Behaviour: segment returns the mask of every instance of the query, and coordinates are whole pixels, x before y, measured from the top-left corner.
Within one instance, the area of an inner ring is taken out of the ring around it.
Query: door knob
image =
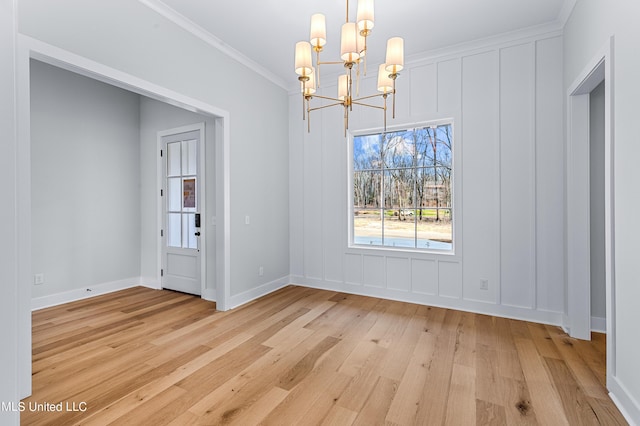
[[[194,236],[195,234],[195,236],[199,236],[202,234],[199,232],[195,232]]]

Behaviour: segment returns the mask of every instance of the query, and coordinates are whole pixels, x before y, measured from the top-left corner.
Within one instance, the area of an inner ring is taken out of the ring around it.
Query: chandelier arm
[[[345,112],[344,117],[344,136],[346,139],[348,126],[349,120],[349,110],[348,106],[345,105],[344,108]]]
[[[384,95],[383,93],[377,93],[377,94],[356,98],[351,101],[356,102],[372,98],[381,97],[385,96]]]
[[[366,55],[367,49],[367,36],[364,36],[364,50],[365,55],[363,59],[364,76],[368,75],[367,74],[367,59]]]
[[[345,22],[349,23],[349,0],[346,0],[346,15]]]
[[[308,133],[310,133],[310,118],[311,120],[310,113],[310,97],[307,97],[305,98],[306,102],[306,113],[308,117],[307,121]]]
[[[324,109],[330,107],[337,106],[339,105],[343,106],[345,105],[341,102],[337,102],[337,103],[325,105],[308,109],[309,112],[317,110]]]
[[[383,106],[384,113],[384,133],[388,132],[387,131],[387,99],[388,95],[389,94],[385,93],[382,95],[383,97],[384,108]]]
[[[340,99],[332,97],[328,97],[320,95],[315,95],[315,93],[313,97],[316,98],[328,100],[337,102],[340,104],[342,104],[342,102]]]
[[[394,74],[392,78],[393,83],[393,87],[392,94],[393,92],[392,104],[393,102],[392,109],[392,118],[395,119],[396,101],[396,82],[397,74]]]
[[[341,61],[323,61],[321,62],[317,62],[317,65],[324,65],[328,64],[333,65],[338,65],[336,64],[342,65],[345,63]]]
[[[357,61],[356,81],[356,96],[359,96],[360,78],[360,60]]]
[[[352,101],[352,104],[358,105],[366,107],[374,108],[384,110],[385,108],[381,106],[368,104],[354,101]]]
[[[352,72],[352,67],[349,67],[348,88],[348,101],[350,111],[354,110],[353,109],[352,98],[353,89]],[[348,121],[348,116],[347,118],[347,123]]]

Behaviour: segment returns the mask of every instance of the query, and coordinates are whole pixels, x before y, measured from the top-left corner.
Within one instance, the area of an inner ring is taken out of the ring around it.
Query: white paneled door
[[[168,289],[199,295],[201,294],[201,230],[200,217],[202,204],[200,200],[201,184],[199,165],[200,145],[202,136],[200,130],[191,131],[162,136],[163,182],[162,195],[163,213],[162,246],[162,287]]]

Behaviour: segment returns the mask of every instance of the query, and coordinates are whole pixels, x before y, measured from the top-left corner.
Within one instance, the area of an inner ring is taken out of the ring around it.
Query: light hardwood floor
[[[605,390],[605,336],[596,334],[591,342],[571,339],[557,327],[367,297],[290,286],[233,311],[216,313],[214,304],[182,293],[136,288],[38,311],[33,314],[33,395],[23,401],[22,424],[147,425],[238,424],[353,425],[439,425],[538,424],[543,425],[626,424]],[[36,403],[63,404],[61,412],[47,410]]]

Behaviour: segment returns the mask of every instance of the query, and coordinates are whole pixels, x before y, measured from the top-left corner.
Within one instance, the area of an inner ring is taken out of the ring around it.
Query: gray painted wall
[[[605,107],[605,101],[604,82],[590,93],[590,213],[591,243],[590,247],[591,257],[591,317],[606,318],[605,256],[605,229],[604,208],[605,198],[604,171]]]
[[[23,0],[20,5],[19,28],[22,33],[63,49],[227,111],[230,117],[230,193],[231,248],[230,259],[231,296],[245,293],[289,274],[288,113],[288,100],[286,91],[175,25],[139,2],[116,0],[110,2],[61,0],[54,3],[31,0]],[[244,217],[251,214],[251,225],[244,225]],[[259,265],[264,265],[264,276],[258,276]]]
[[[140,276],[140,197],[139,96],[118,88],[37,61],[31,60],[31,126],[32,266],[34,274],[44,273],[45,284],[33,286],[32,297],[39,297]]]

